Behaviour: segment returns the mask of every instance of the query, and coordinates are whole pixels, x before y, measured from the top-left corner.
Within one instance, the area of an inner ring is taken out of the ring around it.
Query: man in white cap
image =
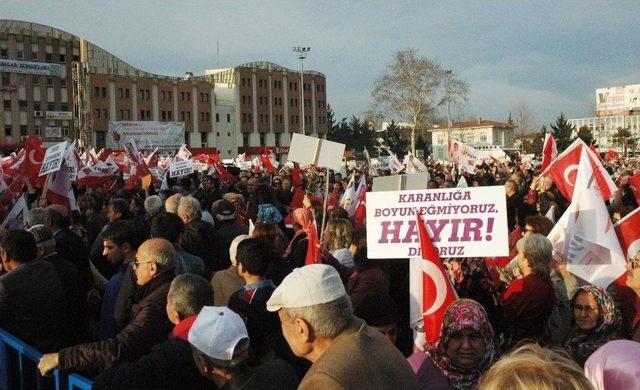
[[[351,304],[338,273],[333,267],[323,264],[314,264],[295,269],[273,293],[267,304],[268,311],[278,311],[284,336],[295,355],[311,361],[313,365],[302,380],[299,389],[417,389],[418,385],[416,378],[404,357],[379,331],[368,326],[360,319],[353,315]]]
[[[199,314],[189,331],[188,339],[192,347],[194,360],[202,375],[214,382],[219,389],[230,389],[259,390],[266,389],[281,390],[296,389],[298,381],[293,370],[286,362],[277,359],[256,367],[249,367],[249,337],[245,324],[239,315],[226,307],[217,307],[205,306]]]

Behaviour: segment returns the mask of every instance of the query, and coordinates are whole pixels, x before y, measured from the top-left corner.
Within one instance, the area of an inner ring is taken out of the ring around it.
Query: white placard
[[[453,257],[470,257],[505,256],[509,255],[506,198],[503,186],[451,189],[416,190],[385,192],[367,192],[367,217],[366,221],[368,257],[378,259],[412,258],[421,256],[416,213],[422,214],[434,245],[442,258]]]
[[[332,169],[339,171],[342,165],[342,159],[346,145],[339,143],[305,135],[294,133],[290,145],[288,156],[288,160],[296,162],[303,166],[311,164],[319,167]]]
[[[169,178],[179,177],[183,176],[188,175],[194,172],[194,168],[192,160],[187,160],[183,161],[173,162],[169,164]]]
[[[393,175],[389,176],[373,177],[373,186],[372,191],[376,192],[385,191],[416,190],[421,190],[426,189],[429,179],[429,173],[417,173],[415,174]]]
[[[60,168],[65,155],[67,145],[67,141],[64,141],[55,145],[52,147],[47,149],[41,167],[39,176],[47,175],[46,174],[58,171]]]

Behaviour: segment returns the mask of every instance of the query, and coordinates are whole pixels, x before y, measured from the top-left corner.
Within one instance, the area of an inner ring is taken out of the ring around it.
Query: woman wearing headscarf
[[[607,343],[595,351],[587,360],[584,366],[584,373],[596,390],[640,389],[640,343],[628,340],[616,340]]]
[[[617,333],[620,322],[613,299],[605,290],[593,285],[587,285],[578,289],[571,301],[571,308],[574,316],[573,327],[564,346],[566,350],[575,362],[582,366],[590,355],[594,353],[599,347],[612,340],[618,339]]]
[[[284,253],[283,257],[291,270],[305,265],[305,259],[307,254],[308,240],[312,228],[313,218],[310,211],[304,208],[298,208],[292,212],[293,226],[295,234]]]
[[[476,301],[469,299],[458,299],[449,306],[445,313],[439,339],[433,346],[426,351],[426,358],[417,372],[418,381],[421,389],[463,390],[477,389],[481,374],[490,367],[496,356],[496,350],[493,330],[483,307]]]

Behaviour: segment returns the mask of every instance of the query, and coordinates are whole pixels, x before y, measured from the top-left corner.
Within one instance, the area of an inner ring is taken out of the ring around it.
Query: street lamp
[[[293,47],[293,52],[297,53],[297,57],[300,61],[300,88],[301,104],[300,108],[301,120],[302,120],[301,125],[301,134],[306,135],[305,128],[304,95],[304,87],[303,89],[304,82],[303,78],[304,66],[303,62],[307,55],[310,51],[311,47]]]

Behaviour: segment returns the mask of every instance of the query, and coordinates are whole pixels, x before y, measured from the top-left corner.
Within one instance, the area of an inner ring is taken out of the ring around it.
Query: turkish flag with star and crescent
[[[617,222],[614,226],[615,231],[626,259],[632,259],[640,250],[640,208],[636,208],[633,212],[629,214]]]
[[[417,223],[421,248],[423,288],[422,297],[422,314],[424,321],[424,328],[426,340],[431,343],[438,341],[443,320],[446,310],[451,303],[457,299],[457,295],[450,281],[439,256],[426,229],[422,216],[417,215]]]
[[[558,188],[560,192],[568,201],[572,201],[580,158],[583,147],[587,150],[591,166],[593,170],[597,185],[604,200],[609,200],[613,198],[617,189],[615,183],[600,161],[584,142],[578,138],[562,153],[556,158],[542,174],[551,178]]]

